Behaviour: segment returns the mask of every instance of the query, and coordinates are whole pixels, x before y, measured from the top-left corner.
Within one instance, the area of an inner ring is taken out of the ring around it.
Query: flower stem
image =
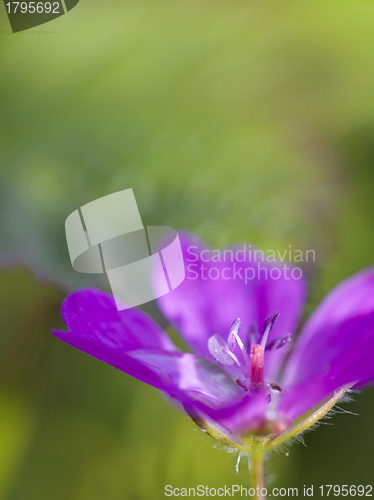
[[[258,500],[266,500],[265,491],[265,465],[264,454],[258,451],[254,451],[253,453],[249,455],[249,472],[251,477],[252,485],[256,492],[254,498]]]

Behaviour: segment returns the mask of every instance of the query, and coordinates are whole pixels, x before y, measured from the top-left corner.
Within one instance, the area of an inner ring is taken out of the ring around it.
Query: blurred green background
[[[76,208],[106,194],[132,187],[145,225],[165,225],[193,230],[215,247],[240,242],[253,243],[264,249],[316,249],[316,263],[305,270],[310,280],[308,313],[339,280],[374,262],[374,29],[374,2],[367,0],[244,0],[105,0],[82,0],[75,9],[55,21],[20,34],[12,34],[3,6],[0,10],[0,261],[3,268],[0,272],[0,500],[136,500],[164,498],[164,485],[182,486],[248,484],[245,463],[235,475],[235,459],[219,449],[153,389],[57,341],[48,331],[63,324],[58,310],[65,294],[83,285],[107,286],[71,269],[64,233],[64,220]],[[374,390],[368,390],[346,408],[361,415],[335,415],[332,427],[324,426],[306,436],[307,449],[299,444],[273,458],[268,471],[274,487],[331,484],[368,484],[372,479]]]

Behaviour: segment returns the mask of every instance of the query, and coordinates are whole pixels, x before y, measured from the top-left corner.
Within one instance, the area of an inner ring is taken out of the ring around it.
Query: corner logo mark
[[[13,33],[26,30],[53,20],[63,15],[72,9],[78,4],[79,0],[63,0],[21,1],[3,0]]]
[[[68,216],[65,223],[67,242],[72,265],[76,271],[84,273],[107,273],[118,311],[143,304],[168,293],[181,284],[185,277],[185,269],[182,251],[177,230],[163,226],[143,226],[132,188],[100,198],[83,206]]]

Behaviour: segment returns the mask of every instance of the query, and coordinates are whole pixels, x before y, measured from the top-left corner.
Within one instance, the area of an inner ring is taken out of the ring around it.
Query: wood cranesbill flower
[[[160,298],[158,304],[165,317],[178,331],[193,352],[181,352],[154,320],[137,308],[118,311],[111,294],[94,289],[81,289],[65,298],[61,313],[69,331],[54,330],[53,334],[63,341],[164,392],[181,406],[204,431],[223,444],[238,449],[240,454],[248,454],[254,481],[263,484],[262,465],[264,453],[305,431],[330,411],[337,401],[353,387],[360,389],[374,382],[374,268],[367,269],[344,281],[331,291],[307,321],[292,348],[292,339],[304,306],[306,287],[302,277],[276,273],[277,279],[270,277],[270,268],[281,267],[281,263],[261,262],[262,272],[258,273],[258,264],[237,258],[234,250],[232,259],[208,261],[206,247],[193,236],[186,234],[180,238],[186,264],[193,262],[193,271],[176,290]],[[255,270],[246,283],[238,268]],[[188,250],[194,247],[193,258]],[[213,267],[218,271],[208,274]]]

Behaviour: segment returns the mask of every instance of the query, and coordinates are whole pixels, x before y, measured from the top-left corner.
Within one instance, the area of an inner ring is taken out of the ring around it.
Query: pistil
[[[264,383],[264,350],[262,345],[252,345],[252,354],[251,373],[250,371],[251,377],[250,379],[252,384],[260,384]]]

